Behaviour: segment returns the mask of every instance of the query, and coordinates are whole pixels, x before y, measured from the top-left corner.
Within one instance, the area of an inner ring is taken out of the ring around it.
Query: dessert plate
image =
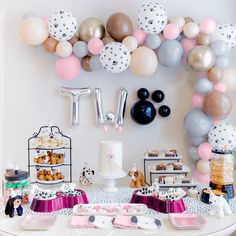
[[[37,183],[46,184],[54,184],[64,182],[64,179],[55,180],[51,181],[41,180],[37,179],[36,181]]]
[[[203,216],[196,214],[183,214],[179,213],[177,214],[169,214],[169,218],[172,225],[178,229],[199,229],[204,227],[207,225],[207,221],[203,218]]]
[[[32,214],[25,216],[23,220],[20,223],[20,228],[24,230],[49,230],[49,229],[55,222],[57,216],[56,215],[42,214]]]
[[[185,173],[183,174],[190,172],[190,170],[187,166],[183,165],[182,170],[156,170],[155,166],[149,166],[149,171],[153,173],[166,174],[168,173],[171,174],[179,173],[177,174],[181,173]]]
[[[148,212],[148,207],[144,204],[133,204],[127,203],[129,204],[79,204],[74,206],[73,209],[73,213],[77,215],[125,215],[142,215]]]
[[[64,163],[58,164],[50,164],[44,163],[42,164],[34,162],[36,166],[47,167],[56,167],[64,165]]]

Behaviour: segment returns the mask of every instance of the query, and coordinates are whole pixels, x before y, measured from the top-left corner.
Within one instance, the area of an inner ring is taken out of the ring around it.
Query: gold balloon
[[[223,72],[220,68],[214,67],[212,68],[208,71],[208,78],[211,82],[216,83],[221,80],[223,76]]]
[[[78,40],[79,42],[79,40],[78,36],[74,35],[73,37],[68,40],[72,45],[73,46]]]
[[[158,60],[156,55],[153,50],[147,47],[143,46],[138,48],[132,53],[131,58],[130,69],[132,73],[138,76],[149,76],[153,74],[156,70],[158,65]]]
[[[93,17],[89,17],[83,21],[79,27],[79,36],[80,40],[82,40],[87,42],[91,39],[93,38],[97,38],[101,39],[104,37],[105,33],[105,28],[102,21],[100,19]]]
[[[210,48],[206,46],[197,46],[191,50],[188,56],[188,63],[194,70],[199,72],[206,71],[213,67],[215,63],[215,56],[214,51]]]
[[[46,51],[50,52],[54,52],[56,51],[56,47],[58,43],[58,41],[53,38],[49,37],[49,38],[45,40],[43,44]]]
[[[125,14],[120,12],[116,12],[118,13],[115,13],[110,16],[109,17],[107,21],[106,27],[107,31],[111,36],[111,37],[120,42],[127,36],[131,35],[133,30],[132,22],[129,17]]]
[[[110,36],[106,36],[102,39],[104,46],[109,43],[114,42],[116,41],[111,37]]]
[[[92,71],[90,67],[89,62],[91,57],[90,56],[87,56],[83,57],[83,58],[81,62],[82,67],[85,71],[90,72]]]
[[[225,119],[230,113],[232,109],[232,102],[230,96],[222,92],[216,91],[213,92],[205,96],[204,102],[203,105],[204,111],[210,116],[216,119]]]

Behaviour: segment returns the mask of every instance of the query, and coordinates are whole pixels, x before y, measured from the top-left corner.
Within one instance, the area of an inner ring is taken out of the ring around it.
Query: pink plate
[[[179,229],[196,229],[205,227],[207,225],[207,221],[201,215],[195,214],[174,213],[175,214],[169,214],[170,222],[171,220],[172,225]]]
[[[55,223],[56,217],[55,215],[43,214],[31,214],[26,216],[25,216],[21,222],[20,223],[20,228],[26,230],[48,230],[50,226],[51,226]]]

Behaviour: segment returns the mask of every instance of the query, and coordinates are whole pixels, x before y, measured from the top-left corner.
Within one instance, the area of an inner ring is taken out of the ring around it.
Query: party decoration
[[[76,57],[81,58],[85,57],[88,53],[88,47],[86,42],[82,41],[77,41],[73,46],[73,53]]]
[[[207,142],[203,143],[201,143],[198,148],[198,153],[199,157],[203,160],[209,160],[211,157],[212,146]]]
[[[88,49],[90,53],[94,55],[98,55],[101,51],[104,45],[101,39],[96,39],[96,38],[94,39],[90,39],[88,43]]]
[[[164,100],[165,96],[164,92],[160,90],[155,90],[152,94],[152,100],[158,103],[160,103]]]
[[[216,27],[216,23],[213,19],[209,18],[206,18],[202,20],[201,21],[199,25],[200,31],[202,33],[210,34],[214,32]]]
[[[215,83],[221,80],[223,76],[223,71],[220,69],[216,67],[212,67],[208,72],[208,80],[212,82],[213,83]]]
[[[212,123],[211,119],[202,111],[199,109],[195,109],[188,113],[187,113],[185,117],[184,118],[184,126],[189,136],[194,137],[201,137],[207,134],[209,131],[211,127]]]
[[[158,110],[158,114],[162,117],[168,117],[170,115],[171,111],[169,107],[170,106],[163,105],[161,106],[160,106]]]
[[[220,40],[224,41],[227,45],[229,49],[235,47],[236,43],[236,27],[234,25],[227,23],[223,23],[225,24],[217,24],[215,32],[212,35],[212,39],[213,41]]]
[[[92,70],[90,66],[90,61],[91,57],[90,56],[86,56],[82,59],[81,64],[82,68],[87,72],[91,72]]]
[[[112,42],[116,42],[115,41],[112,37],[108,36],[104,36],[106,37],[102,38],[102,40],[104,44],[105,45]]]
[[[33,45],[39,45],[43,43],[48,37],[48,31],[47,27],[42,19],[35,17],[29,17],[25,19],[24,19],[20,27],[20,34],[21,38],[26,44]]]
[[[205,112],[210,116],[216,119],[223,119],[227,117],[231,111],[232,109],[232,102],[230,97],[226,94],[218,91],[214,91],[206,96],[204,100],[203,107]]]
[[[100,57],[98,56],[92,56],[89,61],[89,65],[92,71],[95,71],[101,69],[102,67],[100,60]]]
[[[79,182],[83,185],[91,185],[93,182],[93,177],[95,173],[95,171],[91,169],[87,166],[87,164],[86,162],[81,172],[81,174],[79,178]]]
[[[98,127],[102,127],[106,133],[107,129],[108,131],[108,125],[112,125],[121,132],[123,126],[126,103],[128,93],[126,89],[120,89],[119,94],[119,98],[117,110],[117,113],[112,112],[104,113],[103,109],[102,98],[101,90],[100,88],[96,88],[94,94],[94,98],[96,117],[96,123]]]
[[[74,36],[77,30],[78,26],[76,18],[69,12],[62,10],[57,10],[51,14],[48,20],[49,34],[55,39],[59,41],[64,41],[68,40]]]
[[[228,50],[227,44],[223,41],[222,40],[218,40],[213,42],[212,42],[210,46],[213,50],[216,56],[221,56],[225,54]]]
[[[129,176],[131,180],[130,185],[131,188],[139,188],[145,186],[144,176],[142,172],[136,169],[136,165],[133,165],[132,170],[131,169],[128,173],[128,177]]]
[[[210,180],[210,176],[209,173],[205,174],[201,173],[197,170],[195,170],[193,174],[193,176],[197,181],[201,183],[206,184],[208,185]]]
[[[210,45],[211,41],[211,38],[209,34],[203,33],[199,33],[199,35],[197,37],[197,42],[199,45],[203,45],[207,46]]]
[[[73,46],[77,41],[78,43],[79,39],[77,35],[74,35],[73,37],[68,40],[72,45]]]
[[[170,18],[170,23],[171,23],[177,26],[179,30],[179,32],[182,32],[183,28],[185,24],[185,20],[183,16],[177,16]]]
[[[141,29],[135,29],[132,34],[133,38],[134,36],[137,41],[139,46],[140,45],[143,45],[146,39],[147,35],[147,33]]]
[[[191,50],[195,47],[196,47],[197,43],[198,42],[194,39],[183,38],[181,41],[181,44],[183,48],[185,56],[186,55],[188,55]]]
[[[149,96],[149,92],[146,88],[143,88],[139,89],[137,93],[137,97],[142,100],[144,100],[148,98]]]
[[[221,151],[232,151],[236,146],[236,128],[229,124],[225,122],[223,122],[213,126],[210,130],[208,135],[209,143],[212,145],[213,149]]]
[[[226,86],[228,90],[232,91],[236,91],[236,69],[235,67],[231,67],[227,69],[222,72],[223,76],[222,74],[222,80]]]
[[[86,96],[90,95],[91,91],[91,89],[89,88],[66,88],[62,87],[60,90],[60,93],[64,96],[66,96],[70,98],[71,106],[71,124],[72,126],[76,126],[79,125],[79,100],[81,96]]]
[[[228,67],[229,65],[229,58],[226,56],[220,56],[216,58],[215,66],[219,68],[220,69],[224,69]]]
[[[201,137],[190,137],[190,141],[192,145],[197,146],[198,146],[204,142],[205,142],[206,138],[205,136]]]
[[[108,71],[112,73],[119,73],[123,71],[129,66],[131,59],[130,52],[127,47],[123,44],[117,42],[113,42],[108,44],[101,50],[100,56],[100,60],[103,68],[107,71]]]
[[[146,44],[149,48],[154,49],[156,49],[160,47],[161,43],[161,39],[159,35],[153,34],[148,34],[146,38]]]
[[[66,41],[62,41],[58,43],[56,47],[56,54],[61,57],[67,57],[71,55],[72,51],[72,47],[71,43],[70,43]]]
[[[227,89],[225,84],[223,82],[219,82],[214,85],[214,90],[217,91],[224,93],[225,93]]]
[[[195,85],[195,89],[197,93],[201,94],[205,94],[211,92],[213,88],[213,85],[209,80],[205,78],[202,78],[198,80]]]
[[[107,31],[111,36],[111,37],[120,42],[126,37],[132,34],[133,27],[130,18],[125,14],[120,12],[116,12],[118,13],[115,13],[110,16],[109,17],[107,21],[106,27]]]
[[[122,42],[122,44],[123,44],[127,47],[130,52],[132,52],[137,49],[138,45],[138,43],[135,37],[131,36],[128,36],[124,38]]]
[[[58,43],[58,41],[50,37],[46,39],[43,44],[46,51],[50,52],[54,52],[56,51],[56,47]]]
[[[203,103],[204,97],[202,95],[196,94],[194,96],[193,94],[192,100],[192,104],[194,108],[202,108],[203,107]]]
[[[78,58],[72,55],[69,56],[65,58],[61,58],[56,61],[55,68],[56,73],[61,79],[66,80],[72,80],[76,78],[80,73],[80,69],[81,67],[80,62]]]
[[[163,34],[165,38],[169,40],[173,40],[177,38],[179,36],[180,32],[178,27],[174,24],[167,24],[164,29]]]
[[[157,54],[159,61],[161,64],[167,67],[176,67],[181,61],[183,54],[183,48],[181,44],[176,40],[165,40],[158,49]]]
[[[150,48],[143,46],[138,48],[132,53],[131,58],[130,68],[131,72],[138,76],[149,76],[153,74],[156,70],[158,65],[158,61],[156,55]]]
[[[15,214],[15,209],[17,213],[17,215],[22,216],[23,214],[23,209],[21,205],[21,201],[22,199],[19,195],[15,195],[15,194],[16,193],[12,194],[10,198],[8,199],[5,210],[5,213],[7,216],[8,214],[10,218],[13,218]]]
[[[202,160],[202,159],[198,161],[197,164],[197,169],[199,172],[200,173],[205,174],[209,174],[210,170],[210,164],[208,160]]]
[[[93,17],[89,17],[82,22],[79,27],[79,36],[80,40],[87,42],[91,39],[96,38],[102,39],[105,35],[105,28],[102,21],[100,19]]]
[[[196,23],[192,22],[188,22],[190,23],[186,23],[183,29],[183,32],[186,37],[191,39],[196,37],[199,33],[199,27]]]
[[[151,2],[143,4],[139,10],[138,15],[138,21],[139,27],[147,33],[156,34],[160,33],[164,28],[167,22],[167,13],[163,6],[159,4],[156,2]]]
[[[196,71],[206,71],[213,67],[213,66],[215,63],[215,55],[212,49],[206,46],[197,46],[193,49],[192,49],[188,56],[188,62],[191,67]]]

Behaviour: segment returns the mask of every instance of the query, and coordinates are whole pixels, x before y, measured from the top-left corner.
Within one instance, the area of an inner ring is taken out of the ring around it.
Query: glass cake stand
[[[104,185],[102,189],[105,192],[114,192],[118,191],[118,187],[117,189],[116,184],[115,182],[117,178],[118,179],[122,178],[126,176],[126,174],[123,170],[120,174],[116,175],[104,175],[100,173],[97,173],[97,175],[99,178],[104,180]]]

